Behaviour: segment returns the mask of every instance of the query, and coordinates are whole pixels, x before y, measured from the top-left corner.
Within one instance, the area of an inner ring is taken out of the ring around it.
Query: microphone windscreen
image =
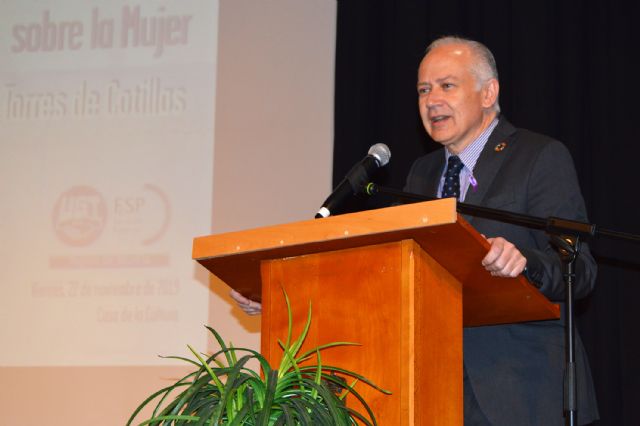
[[[389,162],[391,155],[390,150],[386,144],[382,143],[376,143],[369,148],[368,154],[376,158],[378,163],[379,167],[383,167]]]

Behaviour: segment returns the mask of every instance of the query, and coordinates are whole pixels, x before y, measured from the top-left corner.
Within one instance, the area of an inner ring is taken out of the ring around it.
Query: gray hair
[[[491,51],[483,43],[457,36],[443,36],[433,41],[426,49],[425,56],[434,49],[445,45],[456,44],[461,44],[468,47],[477,60],[472,63],[471,67],[471,71],[474,75],[476,79],[478,89],[480,89],[484,83],[491,79],[498,79],[498,73],[495,59]],[[500,112],[500,107],[497,99],[492,108],[497,112]]]

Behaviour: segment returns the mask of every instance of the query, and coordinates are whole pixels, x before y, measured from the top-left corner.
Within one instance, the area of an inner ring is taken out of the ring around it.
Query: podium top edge
[[[390,207],[330,217],[322,219],[314,219],[246,230],[203,236],[194,238],[192,255],[194,259],[201,260],[275,249],[312,244],[393,232],[455,223],[457,219],[456,200],[452,198]]]

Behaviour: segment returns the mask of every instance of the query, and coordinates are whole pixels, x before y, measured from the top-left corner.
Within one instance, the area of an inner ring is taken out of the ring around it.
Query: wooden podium
[[[193,241],[193,258],[233,288],[253,299],[262,301],[262,352],[272,364],[279,362],[282,353],[276,341],[286,339],[287,315],[282,289],[286,290],[291,300],[294,318],[294,336],[300,334],[311,301],[313,313],[311,328],[304,348],[334,341],[358,342],[363,346],[332,348],[322,352],[322,364],[335,365],[360,373],[393,393],[389,397],[360,383],[357,387],[374,411],[380,425],[462,425],[462,328],[466,327],[559,318],[559,307],[552,304],[523,278],[493,278],[480,264],[490,245],[465,220],[456,214],[454,199],[443,199],[358,213],[197,238]],[[357,400],[347,402],[357,410]]]

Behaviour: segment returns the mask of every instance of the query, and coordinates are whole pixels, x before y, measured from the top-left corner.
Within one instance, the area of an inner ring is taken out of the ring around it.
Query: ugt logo
[[[104,229],[107,218],[107,205],[101,194],[93,188],[86,186],[75,186],[60,195],[53,210],[53,227],[58,238],[67,244],[73,246],[85,246],[90,244],[98,238]]]

